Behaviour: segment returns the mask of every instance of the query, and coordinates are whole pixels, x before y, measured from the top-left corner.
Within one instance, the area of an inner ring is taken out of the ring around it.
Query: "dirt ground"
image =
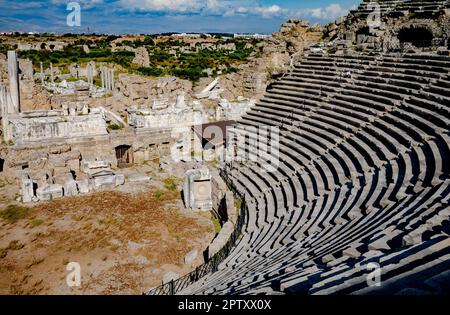
[[[15,205],[0,209],[0,294],[138,294],[162,283],[163,275],[170,271],[182,275],[192,270],[197,265],[202,263],[202,253],[214,237],[215,230],[209,213],[195,213],[184,210],[179,191],[163,190],[149,186],[142,191],[135,193],[112,191],[101,192],[86,196],[64,198],[26,208],[19,205]],[[81,287],[71,287],[67,285],[66,278],[70,272],[66,269],[68,262],[77,262],[81,268]],[[199,254],[192,266],[184,265],[184,256],[193,249],[197,249]]]

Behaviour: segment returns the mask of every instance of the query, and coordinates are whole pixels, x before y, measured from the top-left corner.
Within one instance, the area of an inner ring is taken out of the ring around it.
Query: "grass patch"
[[[241,210],[242,204],[242,200],[238,198],[235,198],[234,203],[234,205],[237,211],[239,212],[240,208]]]
[[[32,228],[37,227],[43,224],[44,222],[44,220],[40,219],[34,219],[32,220],[31,220],[30,224]]]
[[[120,125],[116,124],[109,124],[108,127],[109,130],[121,130],[124,128]]]
[[[219,233],[222,227],[219,219],[216,215],[212,215],[211,220],[214,226],[215,233]]]
[[[24,207],[17,205],[8,205],[4,210],[0,212],[0,217],[7,221],[9,223],[14,223],[18,221],[27,217],[30,211],[30,209],[26,207]]]
[[[166,189],[173,192],[176,191],[177,191],[178,179],[172,176],[172,177],[165,178],[163,182]]]
[[[159,199],[163,196],[163,192],[160,190],[156,190],[153,195],[155,198]]]

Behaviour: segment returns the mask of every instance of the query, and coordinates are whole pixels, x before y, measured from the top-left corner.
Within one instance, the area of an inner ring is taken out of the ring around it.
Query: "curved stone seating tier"
[[[195,294],[272,294],[276,293],[315,294],[378,294],[406,292],[439,292],[439,279],[448,279],[450,247],[450,176],[449,87],[450,58],[417,55],[392,56],[340,56],[311,54],[299,63],[292,72],[270,86],[265,96],[237,122],[237,131],[246,131],[250,127],[273,126],[279,128],[279,165],[275,172],[261,171],[273,157],[270,152],[248,151],[258,134],[249,134],[245,141],[237,144],[243,151],[247,148],[250,160],[231,163],[227,174],[238,192],[246,196],[248,211],[242,236],[231,253],[219,266],[218,271],[208,275],[181,292]],[[368,287],[366,280],[369,262],[377,262],[383,269],[383,282],[381,287]]]

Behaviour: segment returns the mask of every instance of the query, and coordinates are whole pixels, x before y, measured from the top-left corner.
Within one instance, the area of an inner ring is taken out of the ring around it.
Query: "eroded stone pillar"
[[[103,66],[101,69],[101,75],[102,89],[105,89],[105,69]]]
[[[43,69],[43,64],[44,63],[40,62],[40,73],[41,81],[41,85],[44,85],[45,77]]]
[[[113,91],[115,87],[115,82],[114,73],[114,69],[111,69],[111,91]]]
[[[9,127],[8,106],[8,102],[6,88],[4,87],[0,84],[0,112],[2,116],[2,123],[3,137],[5,142],[8,142],[12,140],[11,135],[10,137]]]
[[[54,83],[54,71],[52,63],[50,63],[50,69],[51,79],[51,83]]]
[[[11,104],[8,104],[12,107],[8,109],[8,113],[20,113],[20,99],[19,84],[18,67],[18,63],[17,56],[15,51],[8,51],[7,56],[8,54],[8,66],[9,90]]]

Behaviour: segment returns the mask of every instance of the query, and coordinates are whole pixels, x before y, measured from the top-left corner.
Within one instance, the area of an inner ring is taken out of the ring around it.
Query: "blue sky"
[[[20,0],[0,0],[0,31],[9,31],[73,33],[85,33],[89,32],[113,34],[135,33],[188,32],[245,32],[271,33],[277,31],[282,22],[288,18],[302,18],[314,23],[326,24],[347,13],[349,9],[358,5],[360,0],[230,0],[32,0],[28,1]],[[67,15],[71,12],[66,10],[69,2],[79,2],[81,9],[81,25],[72,27],[67,26]]]

